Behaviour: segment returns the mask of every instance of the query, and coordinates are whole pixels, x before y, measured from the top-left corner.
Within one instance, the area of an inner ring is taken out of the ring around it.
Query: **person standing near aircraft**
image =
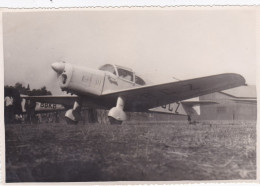
[[[7,96],[4,98],[5,106],[5,123],[12,123],[14,119],[14,113],[13,98],[11,96]]]
[[[25,108],[27,112],[27,117],[26,122],[30,124],[32,124],[33,121],[35,117],[35,102],[34,102],[30,100],[26,100]]]
[[[188,123],[191,124],[192,124],[190,115],[188,115],[188,116],[187,120],[188,118]]]

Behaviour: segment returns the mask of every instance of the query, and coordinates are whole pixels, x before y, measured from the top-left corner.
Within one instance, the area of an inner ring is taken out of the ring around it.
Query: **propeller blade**
[[[65,67],[65,65],[66,64],[57,62],[52,64],[51,65],[52,69],[58,74],[60,74],[64,71]]]

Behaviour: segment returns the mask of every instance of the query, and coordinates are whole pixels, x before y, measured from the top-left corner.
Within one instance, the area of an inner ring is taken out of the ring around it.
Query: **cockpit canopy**
[[[145,85],[145,81],[134,73],[131,69],[124,67],[116,65],[106,64],[102,66],[98,69],[100,70],[109,72],[125,80],[132,82],[134,82],[139,85]]]

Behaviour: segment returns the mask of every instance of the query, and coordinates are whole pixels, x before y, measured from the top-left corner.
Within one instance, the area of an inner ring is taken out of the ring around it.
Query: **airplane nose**
[[[56,62],[56,63],[51,64],[52,69],[59,74],[60,74],[64,71],[65,67],[65,64],[64,63],[60,63]]]

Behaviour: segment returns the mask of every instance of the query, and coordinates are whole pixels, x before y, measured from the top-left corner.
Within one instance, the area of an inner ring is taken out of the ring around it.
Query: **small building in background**
[[[257,117],[257,99],[256,87],[252,85],[247,86],[243,86],[222,91],[202,96],[200,96],[200,100],[209,100],[217,102],[219,104],[203,105],[200,108],[200,112],[199,120],[236,120],[256,121]]]

